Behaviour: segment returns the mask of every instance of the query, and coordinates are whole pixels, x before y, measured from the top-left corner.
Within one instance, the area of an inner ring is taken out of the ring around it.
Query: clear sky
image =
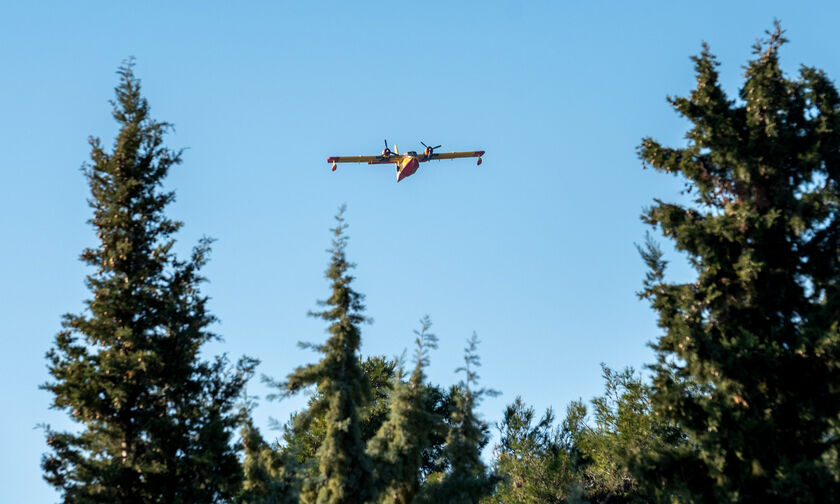
[[[110,143],[116,131],[109,107],[119,63],[132,54],[154,117],[177,125],[167,145],[189,148],[165,186],[178,192],[168,215],[184,221],[178,248],[186,252],[202,234],[217,238],[205,287],[225,341],[208,346],[207,352],[261,358],[260,372],[279,378],[317,356],[295,347],[298,340],[322,341],[324,325],[304,314],[329,292],[323,276],[335,210],[346,201],[351,240],[348,248],[373,324],[364,329],[363,353],[395,355],[411,345],[412,331],[423,314],[431,315],[441,348],[432,354],[431,379],[453,384],[466,338],[475,330],[482,341],[483,383],[504,393],[481,407],[486,420],[494,423],[517,394],[541,409],[553,405],[561,415],[569,401],[601,392],[600,364],[641,367],[653,357],[646,344],[659,334],[652,311],[635,296],[645,272],[634,248],[646,231],[637,216],[655,197],[678,201],[680,181],[641,168],[635,149],[645,135],[673,145],[681,144],[686,124],[666,105],[665,96],[688,93],[694,82],[691,57],[706,39],[721,61],[722,82],[734,97],[753,43],[779,17],[792,42],[782,50],[783,69],[794,74],[801,63],[821,67],[835,80],[840,75],[839,2],[746,2],[268,2],[0,2],[0,318],[2,322],[0,487],[6,502],[54,502],[58,495],[42,481],[39,460],[45,446],[38,423],[71,428],[64,414],[47,409],[51,398],[37,386],[47,380],[44,356],[58,330],[62,313],[80,311],[87,296],[79,252],[97,242],[89,225],[88,190],[79,168],[87,158],[89,134]],[[384,137],[404,151],[434,143],[446,150],[487,150],[480,168],[471,160],[429,163],[398,186],[391,166],[344,165],[331,174],[326,156],[378,153]],[[261,401],[254,415],[267,436],[268,417],[284,419],[302,400],[272,403]],[[690,278],[679,257],[670,252],[673,279]],[[255,379],[248,392],[264,397],[266,389]]]

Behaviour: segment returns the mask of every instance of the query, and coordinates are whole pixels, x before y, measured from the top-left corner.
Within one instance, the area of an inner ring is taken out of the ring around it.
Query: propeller
[[[385,147],[382,152],[382,156],[385,157],[390,157],[392,153],[388,146],[387,141],[387,139],[384,140],[385,146]]]
[[[427,157],[431,157],[435,149],[437,149],[441,147],[441,145],[440,145],[433,147],[427,146],[424,142],[420,142],[425,148],[425,153]]]

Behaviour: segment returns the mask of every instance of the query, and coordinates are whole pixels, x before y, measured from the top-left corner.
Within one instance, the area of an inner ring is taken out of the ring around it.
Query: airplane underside
[[[402,180],[415,173],[419,166],[419,161],[414,157],[405,157],[401,162],[397,164],[397,182]]]

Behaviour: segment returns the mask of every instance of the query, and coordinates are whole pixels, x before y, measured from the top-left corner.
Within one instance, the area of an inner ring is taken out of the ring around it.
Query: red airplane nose
[[[411,158],[397,175],[397,182],[402,180],[415,173],[419,167],[419,163],[416,158]]]

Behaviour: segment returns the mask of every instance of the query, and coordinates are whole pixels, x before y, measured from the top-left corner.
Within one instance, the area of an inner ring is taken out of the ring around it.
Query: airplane
[[[484,151],[473,151],[438,153],[434,152],[440,145],[433,147],[428,146],[424,143],[420,142],[425,148],[422,154],[412,151],[408,151],[404,154],[399,154],[396,144],[392,153],[385,139],[385,147],[379,156],[332,156],[327,158],[328,162],[332,163],[332,171],[336,171],[338,163],[356,163],[383,164],[394,163],[396,167],[397,183],[416,172],[420,163],[432,160],[464,158],[477,157],[477,165],[481,165]]]

